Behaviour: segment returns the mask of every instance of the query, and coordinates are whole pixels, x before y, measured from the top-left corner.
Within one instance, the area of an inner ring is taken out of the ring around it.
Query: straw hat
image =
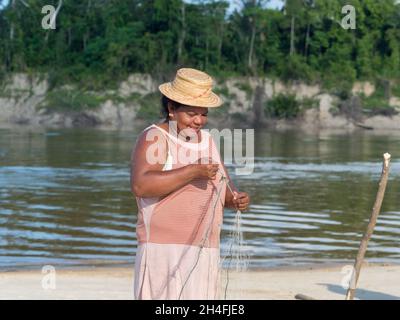
[[[213,79],[207,74],[198,70],[190,68],[182,68],[177,71],[175,78],[172,82],[165,83],[158,86],[161,93],[170,99],[185,105],[200,107],[207,107],[209,108],[221,106],[222,100],[212,91]]]

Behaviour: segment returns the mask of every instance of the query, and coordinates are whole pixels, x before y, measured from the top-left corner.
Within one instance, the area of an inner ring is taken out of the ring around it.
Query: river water
[[[252,199],[250,210],[242,215],[242,227],[246,252],[249,256],[249,267],[301,266],[313,264],[353,262],[374,203],[382,166],[382,153],[392,153],[390,176],[381,213],[367,252],[369,262],[400,263],[400,134],[359,131],[352,133],[318,133],[308,134],[298,131],[273,132],[259,128],[255,137],[255,165],[253,175],[235,176],[233,166],[227,166],[238,189],[249,193]],[[50,264],[64,266],[133,263],[137,244],[135,233],[137,207],[129,187],[129,161],[138,131],[126,131],[90,129],[32,129],[22,128],[0,129],[0,269],[29,268]],[[227,237],[233,223],[234,212],[226,209],[222,233],[222,251],[227,248]]]

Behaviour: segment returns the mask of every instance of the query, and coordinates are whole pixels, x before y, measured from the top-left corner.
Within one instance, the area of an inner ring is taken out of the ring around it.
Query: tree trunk
[[[208,66],[209,50],[209,39],[207,35],[206,42],[206,48],[205,59],[205,63],[204,67],[206,70]]]
[[[15,28],[14,24],[13,19],[11,19],[10,26],[10,41],[13,41],[14,40]],[[11,2],[11,6],[13,13],[15,9],[16,0],[12,0]]]
[[[253,124],[256,128],[260,126],[264,123],[265,119],[264,109],[265,97],[264,84],[264,80],[262,80],[257,86],[254,93],[253,108]]]
[[[217,58],[218,68],[221,64],[222,50],[223,41],[224,27],[224,20],[222,20],[220,27],[219,39],[218,46]]]
[[[305,42],[305,47],[304,54],[306,58],[308,54],[308,50],[310,35],[310,22],[309,24],[308,22],[307,27]]]
[[[10,22],[10,27],[9,40],[10,40],[7,46],[7,50],[6,57],[7,55],[6,62],[6,68],[7,70],[11,70],[12,69],[13,59],[13,49],[14,45],[13,43],[15,35],[15,27],[13,19],[13,17]],[[15,10],[16,0],[12,0],[10,4],[11,8],[11,9],[14,13]]]
[[[67,41],[68,45],[68,47],[69,49],[72,43],[72,36],[71,27],[69,27],[68,30],[68,43]]]
[[[87,9],[87,16],[89,14],[91,7],[91,0],[88,0]]]
[[[86,50],[87,44],[89,37],[89,32],[86,32],[83,36],[83,50]]]
[[[391,84],[389,80],[385,79],[384,79],[382,80],[381,81],[382,85],[384,89],[384,97],[386,101],[389,101],[391,97]]]
[[[11,50],[10,45],[11,44],[7,45],[6,62],[6,69],[7,71],[11,70],[11,61],[12,59],[11,54]]]
[[[294,40],[294,36],[295,30],[294,32],[295,26],[295,18],[296,17],[292,16],[291,23],[291,27],[290,44],[290,55],[293,55],[295,53]]]
[[[178,54],[177,61],[178,59],[178,64],[182,64],[183,60],[183,48],[186,34],[186,30],[185,11],[185,4],[182,0],[181,11],[181,22],[182,26],[180,35],[178,43]]]
[[[254,46],[256,31],[255,21],[253,21],[252,31],[251,35],[249,51],[248,60],[248,68],[252,70],[253,64],[253,56]]]

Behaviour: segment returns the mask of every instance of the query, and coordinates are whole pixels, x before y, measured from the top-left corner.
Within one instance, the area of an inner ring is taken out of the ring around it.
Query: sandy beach
[[[84,299],[103,300],[133,300],[133,266],[131,267],[104,267],[55,270],[55,273],[42,273],[42,269],[23,271],[0,272],[0,299],[65,299],[80,300]],[[330,300],[343,300],[346,292],[342,285],[349,273],[341,266],[332,266],[330,267],[311,267],[299,269],[288,269],[252,270],[240,273],[230,273],[229,289],[227,299],[244,299],[289,300],[295,299],[295,295],[300,293],[317,299]],[[370,299],[380,299],[389,300],[400,299],[400,265],[367,265],[362,267],[356,298],[363,300]]]

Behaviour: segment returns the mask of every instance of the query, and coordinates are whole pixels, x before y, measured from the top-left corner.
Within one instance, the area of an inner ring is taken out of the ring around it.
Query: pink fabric
[[[219,245],[226,188],[226,183],[222,180],[219,172],[215,180],[198,179],[163,198],[136,198],[139,211],[136,231],[139,244],[135,264],[135,283],[134,290],[136,299],[217,299],[219,284]],[[206,152],[216,162],[221,163],[220,156],[212,138],[207,132],[201,131],[202,141],[197,144],[184,142],[176,138],[160,128],[153,125],[145,131],[145,135],[152,130],[160,131],[167,140],[168,146],[173,162],[172,169],[186,165],[178,155],[187,152],[195,153],[195,160],[202,158]],[[223,172],[223,168],[220,164],[220,171]],[[194,162],[192,157],[189,162]]]

